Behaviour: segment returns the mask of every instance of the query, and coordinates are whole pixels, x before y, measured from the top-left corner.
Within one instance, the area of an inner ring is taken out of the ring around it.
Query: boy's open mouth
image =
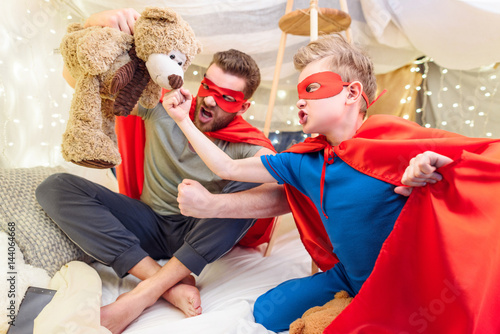
[[[302,110],[300,110],[298,114],[299,118],[299,123],[301,124],[305,124],[307,121],[308,115]]]

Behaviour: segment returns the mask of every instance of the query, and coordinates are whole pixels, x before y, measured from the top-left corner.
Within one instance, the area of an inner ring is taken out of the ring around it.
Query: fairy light
[[[287,97],[287,92],[284,90],[278,90],[277,92],[277,96],[278,98],[283,100],[284,99]]]
[[[54,46],[59,44],[70,20],[81,21],[84,16],[75,5],[67,6],[58,1],[7,2],[8,12],[15,13],[14,19],[22,23],[21,29],[12,30],[8,26],[0,32],[0,50],[8,50],[8,56],[2,58],[0,62],[0,152],[2,164],[7,167],[30,167],[40,165],[57,165],[63,162],[60,150],[62,134],[65,129],[73,91],[64,81],[60,73],[62,66],[62,57],[58,52],[54,52]],[[54,154],[52,147],[58,147],[59,154]],[[40,146],[44,149],[32,149]]]

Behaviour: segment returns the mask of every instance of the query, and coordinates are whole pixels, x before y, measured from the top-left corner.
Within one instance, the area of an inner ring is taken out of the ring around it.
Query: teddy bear
[[[195,56],[201,52],[201,46],[190,26],[176,12],[169,8],[147,7],[135,23],[133,36],[112,28],[95,26],[84,28],[80,23],[74,23],[69,26],[60,47],[65,67],[76,82],[68,119],[61,148],[64,159],[82,166],[94,168],[111,168],[121,163],[115,130],[115,116],[128,116],[138,101],[146,108],[153,108],[159,101],[162,89],[177,89],[183,85],[183,75]]]
[[[353,299],[346,291],[343,290],[336,293],[333,299],[322,306],[313,307],[309,309],[298,319],[291,323],[289,330],[289,334],[321,334],[324,330],[348,305]]]

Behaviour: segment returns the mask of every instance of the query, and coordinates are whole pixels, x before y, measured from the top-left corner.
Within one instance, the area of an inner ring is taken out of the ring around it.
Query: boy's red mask
[[[197,95],[203,97],[212,96],[220,108],[229,113],[235,113],[241,110],[242,106],[247,100],[245,100],[243,92],[220,87],[215,84],[205,77],[201,82]]]
[[[313,74],[307,77],[299,83],[297,87],[299,99],[322,99],[332,97],[337,95],[344,89],[342,88],[351,84],[350,82],[343,82],[341,76],[338,74],[330,71],[326,71]],[[308,86],[314,83],[319,84],[319,88],[311,92],[308,91]],[[364,92],[362,92],[362,96],[364,99],[368,107],[370,106],[368,98]]]

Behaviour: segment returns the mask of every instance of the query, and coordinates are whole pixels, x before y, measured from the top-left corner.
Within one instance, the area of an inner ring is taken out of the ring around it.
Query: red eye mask
[[[201,82],[197,95],[201,97],[212,96],[215,100],[218,106],[225,111],[229,113],[235,113],[241,110],[243,103],[248,101],[244,99],[244,94],[240,91],[236,91],[225,88],[220,87],[216,85],[205,77]],[[232,101],[228,101],[227,98],[231,98]]]
[[[342,91],[343,87],[350,85],[350,82],[343,82],[340,75],[336,73],[328,71],[313,74],[307,77],[299,83],[297,87],[299,99],[322,99],[332,97],[338,95]],[[311,92],[307,92],[307,87],[314,83],[318,84],[319,88]],[[368,98],[364,92],[362,92],[362,96],[364,99],[368,107],[370,106]]]

